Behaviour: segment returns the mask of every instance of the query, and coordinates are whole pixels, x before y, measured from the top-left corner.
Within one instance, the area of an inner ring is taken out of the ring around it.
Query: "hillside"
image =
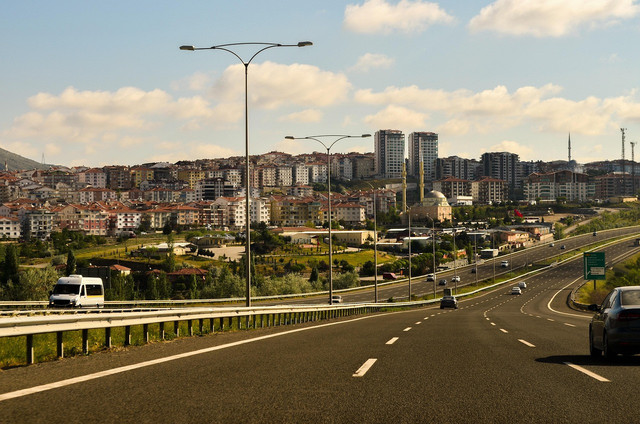
[[[4,149],[0,148],[0,170],[5,170],[5,160],[9,170],[27,170],[36,168],[37,169],[44,169],[49,167],[49,165],[43,164],[8,151]]]

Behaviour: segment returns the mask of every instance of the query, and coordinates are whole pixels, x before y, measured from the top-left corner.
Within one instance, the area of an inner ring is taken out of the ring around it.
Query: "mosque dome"
[[[444,194],[438,191],[433,190],[425,194],[423,202],[423,205],[430,206],[450,206],[448,203],[446,198]]]

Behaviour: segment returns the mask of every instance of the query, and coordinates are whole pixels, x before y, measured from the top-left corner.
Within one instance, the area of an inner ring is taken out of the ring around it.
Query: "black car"
[[[445,279],[440,279],[438,283],[440,286],[444,286],[447,285],[447,280]]]
[[[458,304],[457,299],[453,296],[443,296],[442,300],[441,298],[440,309],[448,308],[451,308],[458,309]]]
[[[618,354],[640,354],[640,286],[626,286],[613,289],[606,297],[601,305],[590,305],[589,309],[596,312],[589,326],[589,343],[591,356],[598,357],[603,353],[608,358],[612,358]]]

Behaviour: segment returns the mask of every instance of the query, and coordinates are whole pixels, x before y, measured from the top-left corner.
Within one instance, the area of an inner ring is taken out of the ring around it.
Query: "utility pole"
[[[632,193],[635,197],[636,195],[636,190],[635,171],[635,167],[634,150],[634,146],[638,143],[636,142],[630,142],[631,148],[631,157],[632,165],[631,163],[632,169]]]

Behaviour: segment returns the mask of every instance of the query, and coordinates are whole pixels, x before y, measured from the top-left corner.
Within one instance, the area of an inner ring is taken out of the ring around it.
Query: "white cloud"
[[[369,115],[364,118],[364,122],[375,128],[391,128],[395,129],[402,128],[423,128],[428,116],[423,113],[417,112],[407,108],[395,105],[390,105],[374,115]]]
[[[560,37],[575,32],[581,27],[587,26],[591,27],[604,26],[614,24],[621,20],[631,18],[637,15],[640,9],[635,0],[498,0],[484,8],[469,23],[469,29],[474,32],[483,31],[491,31],[513,35],[528,35],[538,37]]]
[[[316,148],[317,143],[307,140],[284,139],[274,144],[275,151],[286,152],[292,154],[298,154],[307,153],[311,150]],[[310,146],[310,142],[314,144]]]
[[[171,84],[171,88],[174,90],[188,89],[188,90],[200,92],[206,90],[212,83],[212,75],[202,72],[197,72],[192,75]]]
[[[381,92],[376,93],[369,89],[356,91],[354,98],[358,102],[371,105],[392,105],[409,107],[418,112],[436,112],[444,115],[445,123],[440,125],[440,131],[454,135],[461,135],[469,132],[488,133],[529,123],[536,131],[564,132],[569,130],[573,132],[588,135],[604,134],[618,125],[617,121],[640,121],[640,103],[634,98],[635,92],[623,97],[601,99],[592,96],[581,100],[566,99],[558,96],[561,90],[559,86],[548,84],[541,87],[522,87],[512,92],[503,86],[477,92],[466,90],[458,90],[452,91],[421,89],[416,86],[402,87],[389,87]]]
[[[385,69],[390,68],[395,62],[395,60],[383,54],[370,53],[366,53],[359,58],[357,62],[354,66],[350,68],[350,71],[361,72],[367,72],[371,70],[376,68]]]
[[[384,0],[366,0],[362,5],[350,4],[346,6],[344,17],[344,25],[348,30],[359,33],[373,34],[378,33],[389,33],[393,31],[397,31],[405,33],[422,32],[429,26],[436,23],[448,23],[453,22],[454,18],[445,12],[438,4],[419,0],[412,1],[406,0],[401,0],[396,4],[392,4]]]
[[[534,150],[526,146],[524,146],[514,141],[505,140],[497,144],[492,145],[487,149],[481,149],[481,153],[490,152],[509,152],[517,154],[521,157],[519,158],[524,161],[536,159],[539,157],[534,156]]]
[[[271,62],[266,62],[261,64],[254,64],[249,68],[248,81],[248,94],[250,106],[266,109],[274,109],[286,104],[307,107],[325,107],[345,101],[352,86],[345,75],[321,70],[314,66],[302,64],[283,65]],[[214,86],[213,95],[221,103],[244,102],[244,66],[239,64],[228,67]]]
[[[320,122],[323,115],[321,111],[313,109],[308,109],[289,114],[277,119],[281,122],[289,122],[287,121],[296,122],[303,122],[307,123],[312,122]]]

